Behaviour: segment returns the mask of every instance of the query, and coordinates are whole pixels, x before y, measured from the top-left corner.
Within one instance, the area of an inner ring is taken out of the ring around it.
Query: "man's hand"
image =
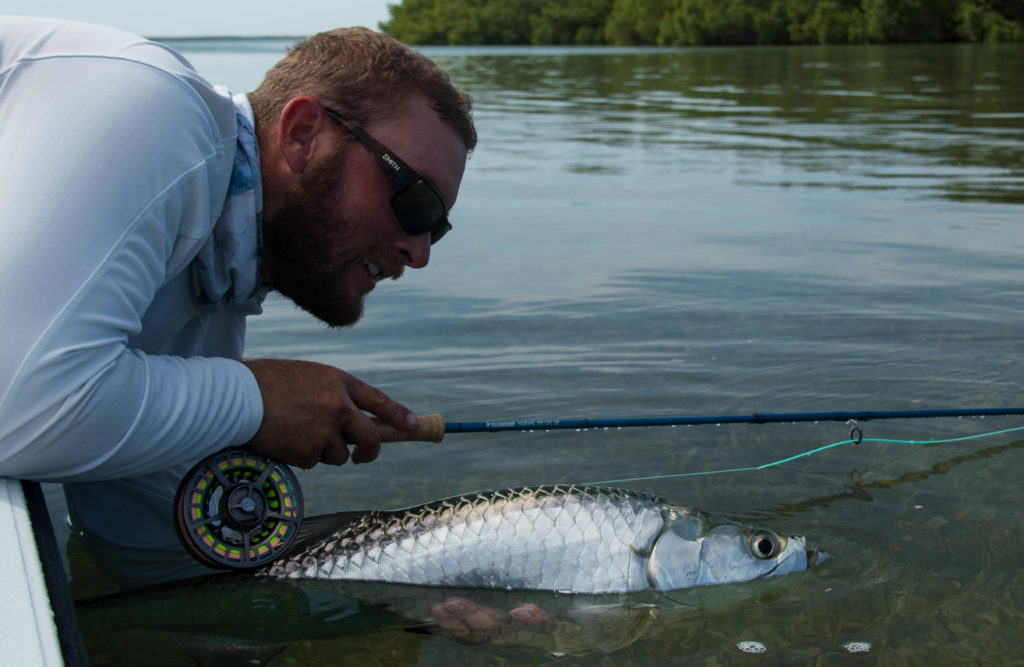
[[[408,408],[391,400],[382,392],[351,375],[331,366],[305,361],[270,359],[257,359],[243,362],[255,376],[262,395],[264,414],[260,428],[248,445],[256,451],[291,465],[309,468],[321,462],[333,465],[343,465],[349,458],[349,443],[357,446],[351,457],[354,463],[370,462],[378,456],[381,442],[379,433],[364,410],[399,429],[416,428],[416,417]]]
[[[459,597],[451,597],[432,606],[431,614],[435,619],[442,634],[473,643],[484,643],[511,636],[520,631],[524,631],[541,634],[549,634],[556,630],[556,622],[553,617],[532,603],[525,603],[507,612],[481,605]]]

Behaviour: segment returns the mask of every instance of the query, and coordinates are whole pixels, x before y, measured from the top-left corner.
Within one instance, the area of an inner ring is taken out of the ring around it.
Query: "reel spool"
[[[249,569],[259,567],[283,555],[298,535],[303,515],[302,493],[297,478],[287,465],[244,448],[222,450],[204,459],[191,469],[179,485],[174,504],[175,524],[179,539],[190,554],[207,566],[224,569]]]

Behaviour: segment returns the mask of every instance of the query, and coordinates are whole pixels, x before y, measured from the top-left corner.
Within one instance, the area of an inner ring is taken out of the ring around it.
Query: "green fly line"
[[[1023,426],[977,434],[950,438],[930,440],[912,440],[862,437],[848,439],[828,444],[780,459],[759,465],[702,471],[655,475],[595,481],[586,484],[598,485],[703,476],[732,473],[750,472],[775,467],[831,449],[842,446],[866,443],[928,446],[960,442],[995,436],[1024,430]],[[854,431],[860,431],[860,426],[855,426]]]

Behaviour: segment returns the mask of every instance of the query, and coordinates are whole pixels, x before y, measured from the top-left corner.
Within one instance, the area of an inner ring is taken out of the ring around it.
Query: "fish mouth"
[[[807,570],[828,560],[830,556],[827,552],[820,550],[817,546],[812,545],[806,550],[807,566]]]

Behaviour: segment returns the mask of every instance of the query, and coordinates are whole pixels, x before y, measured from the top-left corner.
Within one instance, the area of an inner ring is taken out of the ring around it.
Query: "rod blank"
[[[684,416],[668,417],[601,419],[510,420],[504,421],[445,423],[445,433],[488,432],[540,429],[546,430],[596,428],[618,428],[648,426],[694,425],[737,423],[751,423],[756,424],[819,421],[867,421],[881,419],[897,419],[1015,415],[1024,414],[1024,408],[997,408],[993,409],[951,409],[888,411],[761,413],[737,415]]]
[[[993,408],[989,409],[939,409],[925,410],[758,413],[735,415],[679,416],[669,417],[578,419],[533,419],[472,422],[443,422],[441,414],[419,415],[420,427],[414,431],[403,431],[378,423],[383,442],[408,441],[440,442],[447,433],[497,432],[508,431],[623,428],[634,427],[748,423],[757,424],[820,421],[865,421],[887,419],[901,419],[1022,415],[1024,408]]]

